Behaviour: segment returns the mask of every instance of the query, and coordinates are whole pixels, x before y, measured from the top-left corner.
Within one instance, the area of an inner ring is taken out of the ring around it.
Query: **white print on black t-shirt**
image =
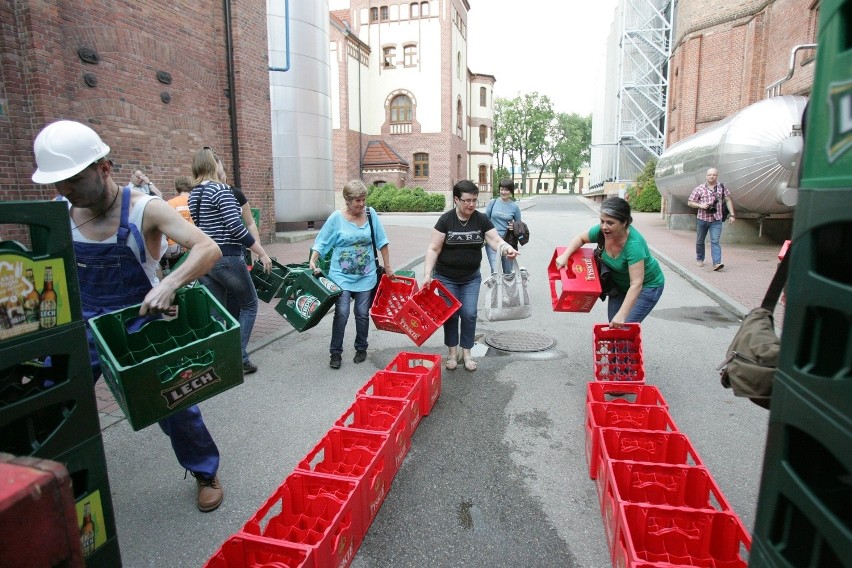
[[[482,243],[482,235],[480,231],[449,231],[446,236],[445,243],[449,245],[470,244]]]

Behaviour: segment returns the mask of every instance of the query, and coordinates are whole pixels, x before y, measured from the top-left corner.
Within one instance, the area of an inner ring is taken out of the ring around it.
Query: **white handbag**
[[[528,287],[529,274],[525,268],[521,268],[516,260],[513,261],[513,273],[503,273],[501,258],[496,261],[498,271],[483,282],[485,289],[485,297],[484,302],[485,318],[489,321],[499,321],[524,319],[530,317],[532,312]]]

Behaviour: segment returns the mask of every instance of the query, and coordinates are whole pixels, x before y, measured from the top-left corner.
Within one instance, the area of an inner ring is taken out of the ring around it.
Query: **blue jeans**
[[[721,263],[721,247],[719,243],[723,224],[721,220],[709,222],[698,219],[697,224],[696,253],[696,260],[701,261],[705,260],[705,239],[709,230],[711,244],[711,253],[712,261],[714,265]]]
[[[234,255],[230,255],[222,257],[206,275],[202,276],[200,280],[223,306],[227,306],[229,296],[233,298],[239,307],[239,314],[233,314],[238,320],[240,327],[242,358],[243,362],[249,362],[247,348],[258,310],[258,300],[255,288],[242,256]]]
[[[356,336],[354,344],[356,351],[366,351],[368,347],[369,313],[371,290],[358,292],[343,290],[336,300],[330,347],[330,354],[342,354],[344,335],[350,312],[350,304],[354,299],[354,305]]]
[[[485,248],[489,263],[492,274],[496,272],[496,262],[497,252],[486,243]],[[501,255],[501,258],[503,270],[504,273],[511,273],[513,270],[513,261]]]
[[[664,286],[653,288],[642,288],[640,294],[625,321],[625,323],[638,323],[642,322],[655,306],[659,300],[664,290]],[[609,296],[608,303],[608,317],[610,321],[621,308],[625,298],[625,293],[619,291],[615,291]]]
[[[461,346],[465,350],[473,347],[475,338],[478,299],[481,282],[481,275],[479,271],[470,279],[465,281],[456,281],[435,272],[434,278],[440,281],[455,298],[461,302],[461,306],[444,324],[444,342],[446,346],[451,347]]]

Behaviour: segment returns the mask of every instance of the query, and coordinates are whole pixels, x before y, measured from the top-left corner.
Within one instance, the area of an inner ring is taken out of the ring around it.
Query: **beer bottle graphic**
[[[19,296],[18,295],[17,290],[13,290],[11,295],[8,298],[5,307],[8,318],[10,323],[10,327],[14,327],[25,322],[25,315],[23,306]]]
[[[80,542],[84,556],[88,556],[95,551],[95,525],[92,518],[90,502],[86,502],[84,505],[83,521],[80,530]]]
[[[35,285],[35,281],[32,269],[26,269],[25,276],[26,279],[32,287],[31,291],[24,296],[24,306],[25,318],[27,323],[38,323],[39,319],[40,295]]]
[[[39,316],[40,328],[45,329],[56,327],[57,301],[57,296],[53,288],[53,283],[52,266],[45,267],[44,284],[39,309]]]

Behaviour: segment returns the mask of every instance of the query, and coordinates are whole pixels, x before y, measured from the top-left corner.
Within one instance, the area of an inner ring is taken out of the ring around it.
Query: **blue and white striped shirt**
[[[234,195],[226,184],[208,181],[193,187],[188,202],[190,213],[196,226],[198,227],[223,249],[240,245],[250,248],[256,242],[242,222],[240,207]]]

